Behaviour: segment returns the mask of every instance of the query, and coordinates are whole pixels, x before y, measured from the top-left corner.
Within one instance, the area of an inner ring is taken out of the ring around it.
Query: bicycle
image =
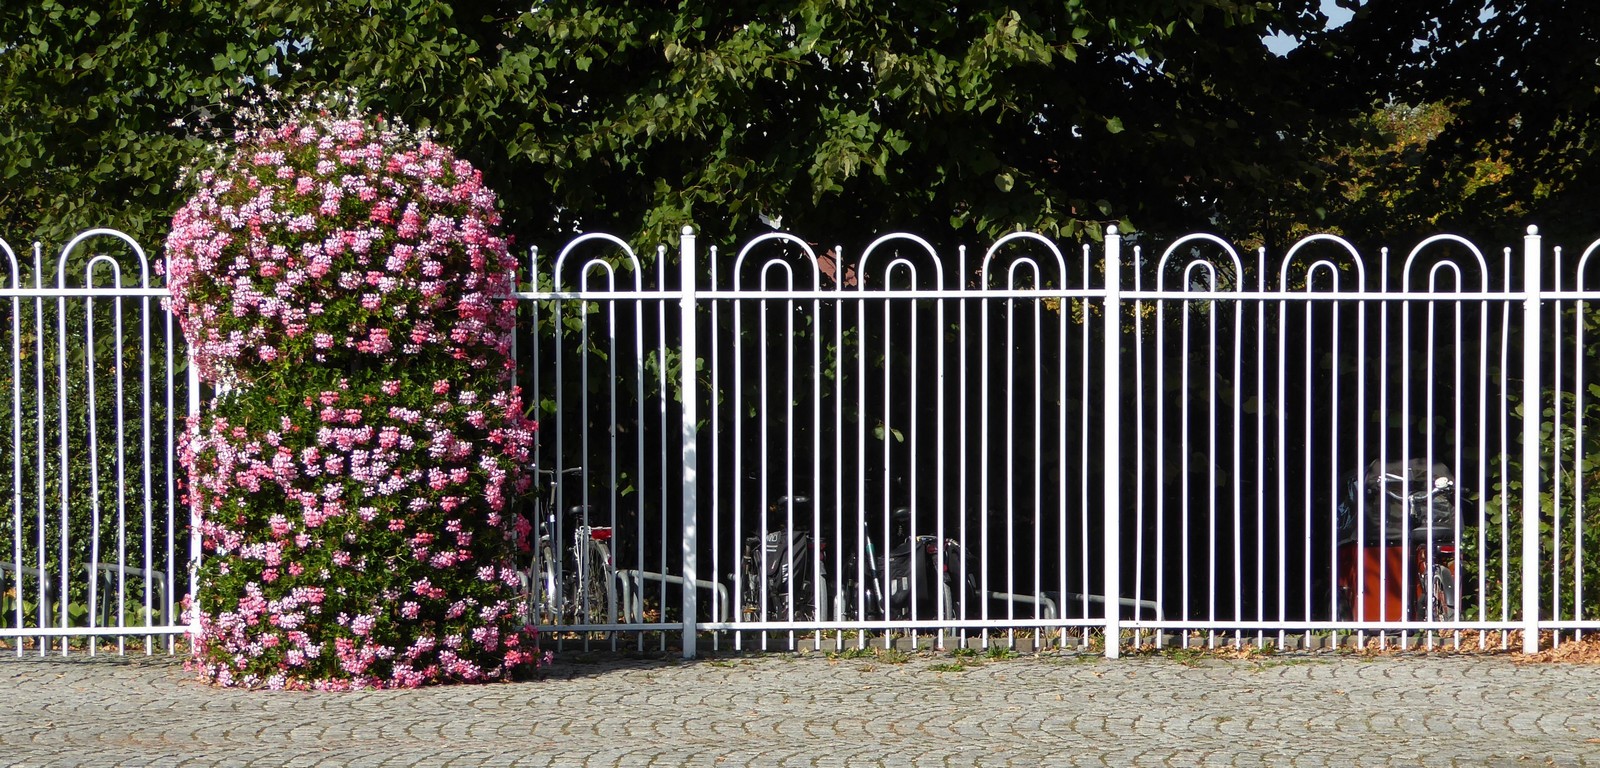
[[[1338,620],[1391,621],[1397,620],[1458,621],[1461,616],[1456,584],[1456,549],[1454,539],[1457,494],[1454,479],[1448,468],[1414,459],[1381,467],[1375,461],[1363,476],[1352,478],[1339,509],[1339,527],[1344,537],[1338,548],[1336,598]],[[1362,541],[1355,541],[1355,510],[1363,505],[1367,514]],[[1409,590],[1402,583],[1402,577],[1409,579]],[[1409,552],[1401,549],[1409,542]]]
[[[910,620],[935,622],[962,618],[978,602],[977,573],[967,552],[956,540],[927,535],[910,536],[911,508],[901,506],[891,511],[891,531],[885,539],[893,546],[876,542],[863,521],[858,561],[855,538],[844,541],[844,561],[837,592],[830,592],[828,565],[829,539],[811,530],[811,501],[805,496],[781,496],[766,507],[766,531],[752,530],[745,535],[741,550],[739,602],[742,617],[749,621],[827,621],[830,616],[868,620]],[[879,553],[888,549],[886,561]]]
[[[827,600],[822,600],[820,615],[817,609],[816,590],[827,595],[826,544],[809,530],[809,498],[782,496],[767,508],[768,527],[765,534],[753,531],[746,535],[741,552],[741,581],[740,598],[741,614],[746,620],[807,621],[817,618],[827,620]],[[819,567],[813,572],[813,547]],[[786,523],[791,518],[795,524],[791,529]]]
[[[898,507],[891,511],[891,531],[887,541],[895,542],[884,561],[878,546],[863,528],[858,562],[856,550],[850,549],[839,598],[839,614],[870,620],[908,620],[937,622],[962,618],[978,604],[977,572],[966,549],[956,540],[926,534],[911,536],[911,511],[909,507]]]
[[[1460,607],[1455,587],[1456,566],[1455,549],[1451,529],[1425,528],[1413,531],[1412,539],[1416,553],[1415,572],[1417,576],[1415,594],[1414,614],[1426,621],[1459,621]]]
[[[537,470],[540,486],[530,549],[531,559],[523,578],[528,594],[528,614],[532,623],[544,626],[610,624],[616,615],[616,566],[611,550],[613,531],[611,526],[593,525],[595,515],[592,505],[579,504],[566,507],[564,517],[558,516],[559,479],[584,477],[582,466],[559,470]],[[571,531],[571,544],[557,557],[557,540],[563,529]]]

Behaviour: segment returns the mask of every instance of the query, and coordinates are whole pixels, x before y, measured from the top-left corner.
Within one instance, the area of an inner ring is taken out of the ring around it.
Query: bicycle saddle
[[[808,497],[802,496],[781,496],[767,508],[767,519],[769,526],[773,526],[787,523],[791,501],[794,512],[793,519],[797,527],[804,526],[808,527],[811,520],[811,515],[808,510],[810,501]]]

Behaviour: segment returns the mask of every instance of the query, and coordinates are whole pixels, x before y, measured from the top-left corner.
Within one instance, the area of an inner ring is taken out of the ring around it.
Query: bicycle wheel
[[[842,583],[839,588],[839,599],[835,612],[842,619],[864,621],[887,619],[884,607],[884,602],[877,571],[872,565],[876,560],[869,555],[864,561],[868,564],[865,568],[859,567],[855,555],[851,554],[843,567]]]
[[[946,569],[944,579],[950,594],[945,619],[959,620],[979,617],[983,611],[984,598],[981,592],[975,565],[967,550],[954,540],[947,540],[945,546],[944,568]]]
[[[532,605],[533,619],[536,624],[548,626],[559,623],[561,616],[561,596],[559,590],[559,581],[556,574],[556,561],[551,547],[547,542],[539,545],[537,558],[533,566],[533,586]]]
[[[1455,621],[1459,619],[1457,602],[1455,598],[1453,576],[1447,567],[1435,564],[1427,584],[1426,607],[1426,619],[1432,621]]]
[[[584,550],[586,562],[581,565],[579,571],[582,581],[577,608],[584,624],[602,624],[613,623],[615,599],[613,592],[612,564],[608,548],[603,543],[591,539]]]
[[[816,615],[814,604],[813,583],[809,577],[798,581],[791,581],[788,586],[792,591],[792,596],[788,590],[777,597],[777,602],[781,605],[777,616],[777,620],[790,620],[790,604],[793,604],[793,621],[813,621]]]
[[[547,572],[548,560],[539,547],[535,547],[525,567],[520,570],[521,590],[519,597],[523,620],[528,624],[537,625],[549,624],[549,615],[554,611],[555,601],[552,582]]]
[[[760,556],[758,543],[753,539],[746,542],[741,560],[741,591],[739,595],[742,619],[749,621],[763,621],[761,593],[764,588],[764,583],[758,562]]]

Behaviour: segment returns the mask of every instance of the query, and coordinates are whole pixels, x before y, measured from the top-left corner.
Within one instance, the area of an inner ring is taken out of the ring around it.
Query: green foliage
[[[357,4],[199,0],[120,0],[86,5],[45,0],[25,0],[0,15],[0,219],[10,240],[57,242],[92,226],[116,226],[146,244],[158,243],[181,196],[173,184],[181,167],[201,157],[214,128],[231,131],[225,116],[242,101],[250,83],[306,92],[360,85],[383,95],[378,108],[425,125],[439,121],[455,129],[450,138],[461,139],[495,105],[479,98],[490,83],[476,54],[501,36],[501,22],[456,18],[451,4],[429,0],[386,0]],[[515,14],[508,4],[476,6],[505,20]]]
[[[1002,3],[976,0],[949,7],[819,0],[656,3],[648,0],[454,3],[441,0],[392,0],[331,6],[302,0],[251,0],[241,6],[213,0],[118,1],[89,5],[29,0],[0,16],[0,219],[10,240],[55,242],[90,226],[115,225],[152,244],[179,200],[171,182],[253,83],[297,94],[358,87],[374,111],[436,130],[503,190],[508,229],[525,243],[575,228],[616,231],[644,244],[670,240],[684,223],[723,239],[761,229],[759,216],[782,217],[785,228],[855,243],[888,228],[955,231],[979,241],[1021,227],[1068,237],[1098,236],[1108,222],[1161,231],[1223,228],[1239,237],[1280,241],[1298,229],[1474,228],[1537,217],[1552,236],[1595,229],[1594,90],[1600,63],[1574,53],[1600,46],[1595,25],[1579,7],[1509,1],[1430,0],[1371,0],[1340,28],[1326,29],[1320,1],[1161,0]],[[1301,41],[1287,57],[1265,50],[1267,33]],[[1329,181],[1345,186],[1345,196],[1327,195]]]
[[[1285,65],[1264,51],[1259,35],[1271,24],[1297,24],[1293,15],[1234,3],[965,3],[958,9],[875,3],[693,3],[666,11],[652,3],[542,3],[524,19],[528,31],[555,41],[560,51],[539,64],[553,86],[544,95],[566,116],[531,157],[546,164],[553,190],[574,192],[575,208],[604,217],[598,224],[660,237],[691,221],[717,236],[755,229],[759,214],[782,218],[786,228],[857,241],[888,227],[969,233],[981,239],[1022,227],[1068,237],[1098,235],[1102,226],[1130,215],[1148,226],[1201,224],[1200,195],[1253,174],[1263,154],[1276,155],[1279,142],[1263,142],[1261,123],[1293,110],[1264,115],[1259,83],[1214,74],[1241,65],[1260,78],[1277,77]],[[1172,168],[1208,165],[1206,174],[1174,175]],[[570,175],[571,164],[591,172]]]
[[[988,648],[985,655],[988,660],[994,661],[1014,659],[1020,656],[1014,649],[1009,646],[1001,645],[993,645]]]
[[[897,648],[887,648],[869,645],[862,647],[847,647],[840,650],[826,652],[827,658],[831,661],[875,661],[895,665],[908,663],[912,657],[907,651]]]
[[[241,26],[221,3],[146,3],[121,0],[87,5],[46,0],[29,0],[11,5],[0,17],[0,158],[0,220],[4,236],[15,242],[65,243],[74,233],[96,226],[116,226],[134,234],[141,243],[155,243],[178,198],[171,185],[178,167],[194,150],[196,144],[170,122],[220,100],[226,89],[247,71],[214,68],[205,50],[224,50],[227,26]]]
[[[577,226],[621,232],[645,243],[668,239],[686,222],[724,238],[759,227],[759,215],[781,216],[788,228],[856,242],[887,227],[954,229],[984,239],[1022,226],[1067,237],[1098,236],[1105,224],[1131,219],[1148,228],[1189,228],[1210,224],[1220,200],[1262,179],[1295,171],[1303,137],[1320,132],[1307,104],[1285,98],[1301,64],[1266,52],[1261,36],[1272,31],[1304,37],[1322,26],[1315,1],[1271,5],[1225,0],[963,3],[956,8],[876,2],[646,2],[449,3],[438,0],[389,0],[353,5],[255,0],[243,6],[253,23],[238,24],[239,5],[218,0],[116,1],[97,7],[38,0],[0,18],[0,216],[13,240],[54,239],[92,225],[114,224],[151,243],[179,200],[169,181],[201,151],[205,120],[237,102],[245,79],[292,94],[358,88],[372,110],[436,130],[504,190],[509,229],[525,241]]]
[[[1600,385],[1590,384],[1582,394],[1568,389],[1547,389],[1543,396],[1559,408],[1561,424],[1557,429],[1555,409],[1546,409],[1540,436],[1542,448],[1536,553],[1540,567],[1538,586],[1540,617],[1545,619],[1600,620],[1600,606],[1592,597],[1593,585],[1600,584],[1600,428]],[[1522,483],[1523,462],[1519,451],[1510,453],[1504,475],[1496,478],[1491,494],[1486,494],[1483,525],[1485,564],[1480,575],[1478,568],[1479,548],[1476,541],[1464,541],[1464,583],[1474,584],[1481,575],[1493,587],[1485,592],[1485,619],[1521,615],[1524,553]],[[1586,591],[1581,615],[1576,599],[1580,582]],[[1590,333],[1600,326],[1600,319],[1587,318]],[[1522,416],[1521,403],[1512,410],[1513,419]],[[1575,449],[1583,457],[1580,464],[1573,459]]]
[[[1325,72],[1330,91],[1358,94],[1369,102],[1399,105],[1386,110],[1391,117],[1408,111],[1415,125],[1431,124],[1428,141],[1404,148],[1405,173],[1421,181],[1420,188],[1403,193],[1397,226],[1406,227],[1412,218],[1432,219],[1423,225],[1474,233],[1511,229],[1534,221],[1554,240],[1588,240],[1600,226],[1600,217],[1590,203],[1600,185],[1600,163],[1596,163],[1597,90],[1591,85],[1600,79],[1600,61],[1590,54],[1600,43],[1600,29],[1587,9],[1576,4],[1501,0],[1376,0],[1360,3],[1351,22],[1316,39],[1317,47],[1338,52],[1338,65]]]

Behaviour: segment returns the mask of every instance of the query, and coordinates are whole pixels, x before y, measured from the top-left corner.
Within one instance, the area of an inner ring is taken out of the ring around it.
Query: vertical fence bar
[[[834,260],[833,339],[835,349],[844,349],[844,290],[846,273],[843,244],[836,244],[832,251]],[[846,391],[844,380],[845,370],[843,355],[833,355],[834,412],[834,456],[844,456],[844,398]],[[835,530],[843,532],[846,496],[844,492],[846,475],[843,466],[833,471],[834,489],[834,510]],[[845,553],[842,545],[835,547],[835,565],[841,596],[836,605],[835,616],[844,620],[849,598],[843,591],[845,575],[844,561]],[[854,580],[858,587],[856,606],[856,619],[862,619],[864,612],[860,597],[863,593],[862,560],[859,554],[860,526],[858,519],[854,525],[854,538],[858,543],[858,552],[855,556],[856,572]],[[834,642],[836,650],[843,650],[844,630],[835,633]]]
[[[823,361],[821,339],[822,316],[820,299],[816,298],[816,292],[822,290],[821,278],[814,256],[811,262],[811,288],[813,292],[809,320],[813,325],[810,361],[811,374],[810,395],[813,399],[811,410],[812,456],[824,456],[822,449]],[[834,578],[834,584],[828,584],[821,576],[825,570],[825,554],[818,534],[817,542],[811,549],[813,560],[812,571],[817,577],[813,579],[814,589],[812,605],[815,617],[820,620],[837,619],[828,608],[831,597],[830,589],[836,589],[840,571],[836,568],[830,572]],[[822,514],[823,504],[821,471],[811,470],[810,509],[812,514],[811,531],[822,532]],[[823,632],[816,632],[813,639],[813,650],[821,651]]]
[[[154,535],[154,515],[151,470],[152,457],[150,392],[151,378],[150,298],[146,297],[141,300],[141,350],[142,354],[141,389],[142,486],[144,525],[143,540],[145,579],[144,602],[144,617],[147,628],[152,622],[155,614],[152,599],[152,582],[156,575],[152,546],[152,539]],[[146,655],[153,655],[154,636],[146,635],[144,639]],[[148,274],[141,278],[141,287],[149,288]],[[164,591],[171,592],[170,579]],[[172,558],[169,546],[167,556],[169,562]],[[170,621],[167,614],[163,613],[163,619]]]
[[[978,467],[978,515],[979,561],[978,576],[980,594],[990,595],[989,513],[990,501],[992,440],[991,407],[992,376],[988,373],[991,363],[991,333],[990,292],[992,288],[990,274],[990,254],[986,253],[980,261],[979,273],[980,277],[978,311],[980,326],[978,337],[979,404],[977,440],[979,456]],[[975,631],[981,638],[980,644],[984,649],[988,647],[990,608],[988,599],[980,602],[979,618],[986,623]]]
[[[1005,301],[1006,332],[1005,341],[1006,356],[1004,381],[1009,383],[1004,396],[1005,423],[1004,430],[1004,458],[1005,550],[1006,563],[1004,587],[1007,594],[1016,594],[1015,577],[1015,512],[1018,507],[1016,492],[1017,431],[1018,427],[1016,388],[1017,374],[1017,333],[1019,300],[1008,297]],[[1015,270],[1007,269],[1005,288],[1009,290],[1018,288]],[[1015,601],[1007,599],[1004,616],[1008,620],[1014,619]],[[1007,629],[1007,647],[1014,646],[1014,630]],[[1031,367],[1036,371],[1038,366],[1036,361]]]
[[[659,377],[653,384],[660,386],[660,435],[668,434],[670,390],[670,375],[666,362],[668,358],[668,326],[667,299],[657,303],[658,341],[657,359],[661,362]],[[669,473],[670,451],[662,450],[660,458],[660,477],[661,543],[660,552],[663,572],[667,561],[666,511],[669,507]],[[644,500],[641,493],[636,512],[634,566],[641,574],[645,569],[645,556],[647,516],[644,509]],[[667,286],[667,245],[658,244],[656,258],[658,289]],[[639,467],[642,475],[646,457],[644,440],[639,440],[637,446]],[[644,646],[644,633],[638,633],[635,646],[642,652]],[[660,650],[665,653],[667,638],[663,632],[659,637]],[[639,423],[643,425],[643,398],[639,398]],[[667,585],[664,581],[661,586],[661,600],[665,605]],[[716,555],[713,547],[711,573],[716,574]],[[615,561],[621,562],[620,551],[613,554]],[[638,599],[642,605],[644,597],[642,588]],[[712,249],[711,262],[715,263],[715,249]],[[713,619],[719,618],[717,611],[712,610]],[[715,531],[711,536],[715,542]]]
[[[1135,551],[1134,599],[1144,600],[1147,593],[1144,584],[1146,543],[1145,490],[1147,460],[1145,390],[1144,315],[1145,299],[1139,299],[1134,301],[1134,332],[1131,344],[1133,348],[1135,433],[1134,470]],[[1136,244],[1133,249],[1133,286],[1136,292],[1142,290],[1142,275],[1144,267],[1141,247]],[[1157,559],[1154,583],[1155,603],[1160,605],[1159,557]],[[1166,632],[1165,627],[1153,630],[1155,647],[1161,649]],[[1142,644],[1143,635],[1141,630],[1135,632],[1135,645]],[[1160,548],[1159,534],[1153,537],[1158,553]],[[1087,608],[1088,601],[1085,595],[1083,615],[1088,616]],[[1158,457],[1160,452],[1159,443],[1154,450]],[[1089,390],[1085,385],[1085,400]],[[1086,503],[1084,514],[1090,509]]]
[[[1105,656],[1114,660],[1120,656],[1120,498],[1120,367],[1120,236],[1115,225],[1106,230],[1105,254],[1106,294],[1105,298],[1104,361],[1105,432],[1103,477],[1104,487],[1104,589],[1106,618],[1105,639]]]
[[[123,340],[124,330],[122,325],[123,299],[119,294],[112,301],[115,316],[113,352],[115,356],[116,428],[117,528],[117,564],[116,604],[117,608],[116,625],[120,628],[126,628],[127,570],[126,538],[127,532],[126,499],[126,443],[124,402],[126,398],[123,360],[124,356]],[[126,652],[126,635],[119,635],[117,639],[119,655]],[[121,287],[120,273],[113,273],[117,286]],[[98,569],[90,577],[98,578]],[[150,589],[147,583],[146,592]]]
[[[1240,302],[1232,302],[1234,333],[1232,349],[1232,378],[1235,383],[1232,428],[1232,492],[1234,581],[1233,585],[1233,610],[1230,617],[1236,621],[1244,618],[1243,596],[1245,591],[1243,568],[1244,554],[1242,535],[1243,517],[1243,474],[1242,470],[1244,425],[1242,420],[1244,383],[1242,366],[1243,332],[1245,313]],[[1241,289],[1246,288],[1243,282],[1244,272],[1240,268],[1235,284]],[[1235,647],[1239,647],[1243,640],[1242,630],[1235,630]]]
[[[98,422],[96,376],[95,366],[94,299],[92,294],[85,298],[84,322],[85,334],[84,368],[87,396],[86,409],[87,458],[89,463],[90,487],[90,517],[92,525],[86,568],[88,595],[88,622],[91,629],[99,627],[96,609],[102,596],[99,591],[99,565],[101,517],[100,498],[100,452],[98,444]],[[99,644],[99,638],[91,638],[88,643],[89,655],[95,655]],[[62,560],[62,582],[67,580],[68,560],[64,550]],[[63,534],[67,529],[67,499],[63,497]],[[92,264],[85,274],[85,288],[92,286]],[[63,440],[66,440],[66,409],[62,408]],[[61,384],[62,398],[66,397],[67,383],[64,375]],[[61,349],[65,349],[65,336],[63,332]],[[63,587],[62,594],[67,595],[67,589]]]
[[[711,397],[708,414],[713,481],[709,507],[712,546],[711,557],[711,572],[714,579],[723,572],[721,543],[723,534],[721,524],[723,489],[728,487],[726,464],[721,458],[723,454],[720,440],[722,407],[719,401],[720,385],[720,302],[713,301],[710,305],[708,365],[709,369]],[[729,617],[736,621],[743,619],[742,607],[743,603],[739,590],[737,561],[738,544],[735,540],[730,561],[732,589],[728,596],[731,601]],[[708,269],[710,289],[715,290],[723,286],[718,271],[719,254],[715,246],[709,250]],[[713,636],[713,650],[720,650],[720,633]],[[735,632],[733,638],[734,649],[740,648],[740,632]],[[666,353],[663,339],[663,360]],[[737,474],[733,485],[737,487]],[[663,423],[663,435],[667,428]]]
[[[69,458],[69,410],[68,406],[67,303],[64,295],[57,298],[57,366],[58,400],[57,423],[59,430],[60,489],[59,494],[59,573],[58,604],[60,627],[71,626],[69,611],[71,588],[69,580],[71,557],[69,544],[71,527],[70,504],[72,487]],[[63,252],[58,266],[56,288],[65,288],[65,265],[67,253]],[[68,655],[70,638],[63,636],[61,640],[61,655]],[[89,597],[91,605],[96,595],[91,582]],[[92,349],[92,338],[88,347]],[[94,401],[91,393],[89,401]]]
[[[894,396],[894,368],[891,348],[893,344],[893,302],[886,299],[882,302],[883,312],[883,404],[881,450],[881,488],[882,530],[886,535],[881,572],[889,585],[883,590],[885,619],[890,615],[896,577],[892,563],[894,546],[893,525],[894,494],[896,487],[894,480],[894,462],[891,450],[894,423],[892,410],[889,406]],[[907,576],[908,615],[915,619],[915,583],[911,577],[915,570],[908,567]],[[895,262],[891,261],[884,269],[884,291],[893,290],[892,276]],[[892,632],[885,630],[883,637],[885,651],[893,645]],[[914,525],[908,525],[908,542],[915,542]],[[916,282],[912,269],[911,285],[914,290]],[[862,257],[863,266],[871,247]],[[869,421],[864,419],[860,422],[865,427]],[[863,353],[868,348],[863,342]],[[867,455],[864,450],[861,455],[864,459]],[[916,411],[913,403],[911,411]]]
[[[46,478],[47,470],[45,417],[46,411],[46,376],[44,303],[41,293],[34,300],[35,339],[35,410],[36,460],[35,485],[37,510],[36,542],[37,582],[38,588],[36,600],[40,628],[48,627],[52,609],[44,598],[47,589],[46,576],[47,555],[46,546],[46,518],[48,507],[46,492]],[[36,291],[42,288],[42,244],[35,242],[33,246],[34,287]],[[36,645],[41,657],[48,655],[50,643],[45,635],[39,635]],[[19,587],[19,596],[23,593]]]
[[[21,358],[22,321],[19,297],[13,296],[10,302],[12,353],[12,454],[13,473],[12,502],[14,517],[12,529],[14,565],[11,582],[15,593],[14,616],[16,628],[21,629],[24,624],[25,573],[23,564],[22,467]],[[9,288],[22,288],[21,276],[14,253],[4,240],[0,238],[0,249],[8,259],[10,270]],[[24,644],[19,636],[16,645],[16,656],[24,656]],[[43,604],[42,594],[35,601]]]
[[[1523,341],[1522,490],[1522,583],[1523,651],[1530,654],[1538,652],[1539,506],[1540,435],[1542,412],[1540,397],[1540,323],[1541,249],[1537,226],[1528,226],[1524,242],[1525,288]]]
[[[1091,440],[1090,431],[1084,428],[1081,432],[1079,448],[1080,504],[1078,509],[1079,541],[1079,580],[1085,587],[1082,591],[1083,616],[1089,616],[1088,606],[1091,535],[1088,510],[1092,508],[1089,463]],[[1069,568],[1067,553],[1068,500],[1064,485],[1060,491],[1059,525],[1057,566],[1059,571],[1058,592],[1059,600],[1057,618],[1064,621],[1070,593],[1066,585]],[[1090,313],[1084,312],[1081,326],[1082,367],[1078,393],[1081,403],[1080,424],[1092,424],[1090,394],[1093,390],[1091,383],[1092,330]],[[1061,384],[1060,442],[1059,453],[1062,458],[1062,467],[1066,466],[1068,424],[1067,401],[1067,370],[1060,371]],[[1081,247],[1082,287],[1088,288],[1092,271],[1092,253],[1088,243]],[[1062,361],[1067,360],[1068,313],[1062,312],[1060,326],[1061,344],[1059,356]],[[1141,571],[1140,554],[1135,554],[1135,595],[1140,594],[1138,575]],[[1080,651],[1087,648],[1088,633],[1083,631],[1079,636]],[[1066,648],[1066,627],[1064,623],[1060,629],[1060,648]],[[1066,269],[1063,264],[1061,288],[1064,294],[1068,290]],[[1141,520],[1136,514],[1136,538],[1142,539]],[[1140,546],[1136,544],[1135,553],[1142,553]],[[1134,646],[1140,645],[1140,639],[1136,636]],[[1140,391],[1136,383],[1135,392]]]
[[[1584,457],[1584,417],[1585,367],[1581,361],[1575,360],[1575,382],[1573,388],[1574,435],[1572,440],[1574,473],[1572,494],[1575,501],[1573,569],[1574,576],[1573,593],[1573,621],[1581,621],[1584,617],[1584,601],[1583,597],[1584,579],[1583,566],[1584,516],[1583,512],[1584,486],[1583,468]],[[1580,299],[1576,303],[1576,311],[1574,316],[1575,342],[1573,348],[1580,356],[1584,346],[1584,333],[1586,302]],[[1581,258],[1573,290],[1583,290]],[[1555,249],[1557,269],[1559,274],[1561,249],[1558,245]],[[1583,640],[1583,631],[1580,627],[1575,634],[1575,640]],[[1555,322],[1559,328],[1561,315],[1557,311]]]
[[[958,467],[957,506],[964,511],[969,509],[970,481],[973,470],[969,458],[971,449],[969,438],[969,404],[971,400],[971,382],[966,370],[968,359],[968,342],[966,333],[969,302],[965,295],[958,301],[957,354],[962,373],[959,379],[957,454],[962,460]],[[971,290],[973,286],[968,277],[966,256],[967,250],[965,245],[957,247],[958,261],[955,285],[956,289]],[[958,583],[964,585],[968,583],[971,556],[963,556],[959,564]],[[966,547],[968,526],[968,514],[961,514],[958,519],[958,538]],[[964,626],[956,630],[957,647],[966,649],[968,628]],[[969,608],[963,614],[962,618],[971,618],[975,612]],[[979,290],[987,288],[986,279],[980,277]],[[983,613],[985,600],[981,600],[977,613]]]
[[[692,226],[685,226],[682,230],[680,253],[681,394],[682,409],[681,424],[682,449],[684,462],[682,483],[683,573],[682,599],[683,607],[682,654],[686,660],[696,657],[697,567],[697,457],[695,365],[696,358],[695,235]]]
[[[177,505],[177,482],[182,466],[177,459],[175,440],[176,431],[174,394],[176,389],[174,381],[175,363],[173,332],[174,314],[169,310],[164,312],[164,354],[165,366],[163,374],[166,397],[165,463],[166,489],[166,578],[167,588],[163,598],[163,615],[168,624],[175,623],[175,595],[177,591],[176,568],[179,553],[175,552]],[[167,650],[171,654],[175,649],[173,636],[167,635]],[[191,532],[198,530],[191,527]]]
[[[1266,373],[1267,368],[1266,311],[1267,303],[1264,297],[1256,302],[1256,358],[1254,362],[1256,371],[1256,396],[1259,406],[1255,414],[1256,430],[1256,478],[1255,489],[1256,519],[1255,532],[1256,554],[1255,562],[1256,582],[1256,621],[1265,623],[1267,600],[1265,589],[1268,570],[1266,566],[1267,462],[1267,409],[1268,397]],[[1264,295],[1267,289],[1267,249],[1263,246],[1258,249],[1257,291]],[[1265,646],[1265,636],[1258,627],[1257,636],[1258,646]]]

